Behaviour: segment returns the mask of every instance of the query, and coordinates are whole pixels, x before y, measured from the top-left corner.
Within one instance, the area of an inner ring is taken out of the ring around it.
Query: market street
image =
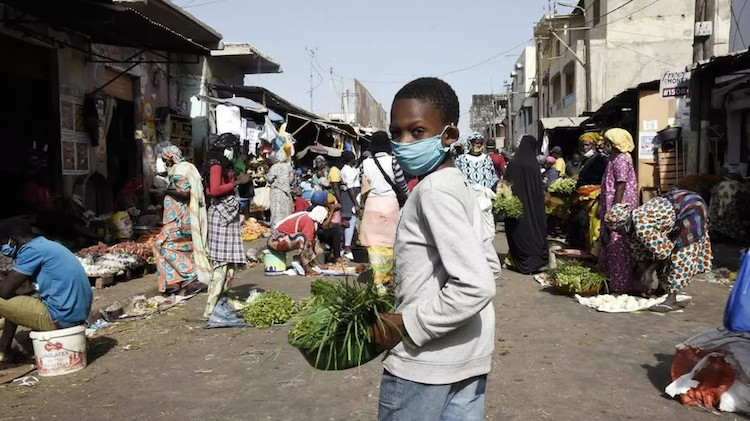
[[[45,378],[35,387],[7,386],[0,396],[0,405],[13,410],[4,414],[1,420],[57,419],[61,420],[94,419],[281,420],[371,420],[376,418],[381,366],[377,360],[356,369],[339,372],[324,372],[311,370],[298,351],[287,344],[288,327],[205,330],[199,318],[205,303],[205,293],[177,307],[146,320],[113,325],[103,331],[103,336],[89,342],[91,364],[84,370],[68,376]],[[688,291],[694,302],[684,313],[658,315],[647,312],[628,314],[605,314],[583,307],[570,298],[541,290],[531,277],[505,270],[499,282],[495,301],[497,328],[494,364],[487,384],[487,419],[510,420],[550,419],[555,420],[675,419],[688,420],[715,419],[715,415],[688,408],[662,395],[674,351],[674,345],[695,334],[720,325],[728,291],[723,285],[694,282]],[[235,289],[241,297],[252,287],[283,290],[296,299],[307,297],[310,278],[264,276],[261,266],[241,272]],[[498,233],[495,244],[502,257],[507,250],[504,234]],[[103,295],[124,288],[133,288],[129,282],[104,290]],[[150,287],[153,275],[131,283]],[[94,306],[105,306],[103,297]]]

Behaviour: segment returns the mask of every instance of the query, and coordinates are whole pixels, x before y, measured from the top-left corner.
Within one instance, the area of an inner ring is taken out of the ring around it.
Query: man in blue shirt
[[[5,326],[0,337],[0,360],[5,361],[9,359],[13,339],[18,326],[24,326],[36,331],[47,331],[70,327],[82,324],[89,315],[93,298],[89,281],[84,269],[73,253],[58,243],[42,237],[34,237],[28,224],[15,220],[4,223],[0,230],[0,238],[3,242],[2,254],[17,261],[12,270],[0,275],[0,316],[5,318]],[[37,284],[39,298],[17,295],[16,290],[29,280]]]

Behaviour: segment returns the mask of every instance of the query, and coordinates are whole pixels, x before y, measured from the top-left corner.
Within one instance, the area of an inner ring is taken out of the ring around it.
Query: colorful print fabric
[[[158,275],[158,287],[160,292],[164,292],[171,288],[182,288],[197,279],[191,228],[191,218],[188,205],[168,195],[164,197],[163,227],[156,240],[154,247],[155,257]],[[189,192],[191,188],[188,178],[173,174],[172,181],[178,192]]]

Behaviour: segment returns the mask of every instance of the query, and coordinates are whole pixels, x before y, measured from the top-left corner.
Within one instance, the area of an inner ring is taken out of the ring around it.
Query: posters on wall
[[[61,148],[62,170],[63,175],[75,175],[88,174],[90,169],[90,154],[89,139],[85,129],[83,114],[83,98],[74,97],[69,95],[60,94]]]
[[[643,132],[639,132],[639,148],[638,155],[639,159],[654,159],[654,139],[658,133],[654,131]]]

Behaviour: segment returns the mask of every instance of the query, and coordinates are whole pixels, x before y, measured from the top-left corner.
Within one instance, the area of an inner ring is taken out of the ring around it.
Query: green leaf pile
[[[513,195],[510,183],[503,181],[498,184],[497,191],[497,197],[494,201],[493,206],[493,212],[496,214],[503,214],[508,218],[518,219],[523,213],[523,205],[519,198]]]
[[[546,272],[550,279],[554,280],[555,285],[568,290],[574,293],[586,293],[595,289],[598,290],[604,284],[606,287],[606,278],[604,274],[580,263],[572,261],[560,263],[555,269],[551,269]]]
[[[322,370],[340,370],[360,365],[374,358],[377,354],[370,333],[370,328],[379,318],[379,312],[394,312],[395,308],[390,296],[381,294],[372,283],[363,285],[347,280],[326,280],[318,279],[311,284],[312,297],[304,301],[301,311],[292,319],[295,325],[288,334],[288,340],[291,345],[301,350],[312,366]]]
[[[283,292],[270,290],[263,292],[249,304],[240,311],[240,315],[248,324],[257,328],[267,328],[275,324],[283,324],[290,320],[299,310],[293,299]]]
[[[568,196],[573,195],[576,191],[577,180],[569,178],[559,178],[553,182],[548,189],[548,193],[563,196]]]

